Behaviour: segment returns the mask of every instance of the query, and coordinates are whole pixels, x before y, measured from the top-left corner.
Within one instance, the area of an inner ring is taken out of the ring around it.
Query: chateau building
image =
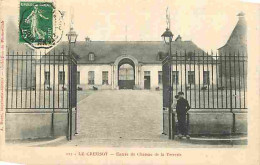
[[[162,89],[162,61],[165,57],[165,52],[169,50],[169,45],[167,45],[161,41],[91,41],[87,40],[77,42],[71,45],[72,54],[77,57],[78,64],[77,69],[78,73],[77,78],[78,87],[85,89],[93,89],[93,86],[99,89]],[[194,53],[207,56],[205,52],[197,46],[191,41],[182,41],[179,35],[172,43],[172,55],[175,56],[176,54],[181,55],[187,54],[189,57],[192,65],[186,69],[187,74],[184,74],[185,63],[181,62],[178,62],[176,71],[176,66],[174,63],[172,68],[173,82],[179,86],[184,85],[184,80],[186,75],[187,82],[193,86],[201,83],[201,86],[206,83],[208,85],[216,83],[216,74],[214,74],[213,82],[209,82],[212,71],[216,72],[215,62],[206,62],[206,59],[196,60],[196,64],[193,65],[192,57]],[[67,66],[63,67],[57,65],[54,70],[52,66],[49,68],[41,69],[41,73],[42,77],[37,79],[37,84],[53,85],[53,83],[62,85],[68,81]],[[68,42],[62,42],[55,48],[55,52],[61,52],[68,53]],[[50,53],[50,57],[46,56],[40,61],[44,62],[44,58],[53,60],[54,49]],[[208,69],[203,72],[202,68],[203,63]],[[37,67],[37,72],[40,73],[40,64]],[[212,61],[212,59],[209,55],[208,61]],[[58,55],[56,55],[56,63],[58,60]],[[199,68],[201,74],[197,75]],[[41,64],[41,68],[44,68],[44,64]],[[53,69],[55,72],[55,76],[53,76]]]
[[[71,45],[71,52],[77,59],[77,79],[78,87],[85,89],[93,89],[93,87],[100,89],[162,89],[162,61],[166,56],[170,46],[160,41],[90,41],[88,37],[85,41],[79,41]],[[173,62],[172,67],[173,86],[177,86],[193,88],[197,86],[202,87],[206,86],[209,88],[213,85],[224,86],[228,86],[233,83],[246,84],[246,82],[235,81],[234,75],[247,76],[247,63],[242,61],[238,62],[238,58],[233,57],[238,56],[246,55],[247,48],[246,41],[246,25],[244,13],[238,13],[239,20],[226,44],[222,47],[218,49],[219,53],[218,60],[205,52],[191,41],[183,41],[180,35],[171,44],[173,60],[179,61],[177,64]],[[51,86],[55,85],[64,86],[68,81],[67,64],[63,67],[59,64],[45,68],[43,63],[36,66],[36,73],[42,76],[36,78],[36,84],[40,84],[40,86]],[[61,42],[55,47],[56,57],[56,62],[60,60],[61,54],[68,55],[69,42]],[[51,50],[47,56],[43,56],[42,61],[53,60],[54,50]],[[241,72],[236,71],[234,70],[241,70]],[[185,56],[185,60],[181,59]]]

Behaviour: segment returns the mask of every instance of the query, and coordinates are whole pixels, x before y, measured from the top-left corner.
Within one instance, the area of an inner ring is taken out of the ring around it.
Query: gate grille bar
[[[211,54],[203,52],[187,51],[182,52],[180,51],[175,51],[172,55],[171,63],[172,67],[172,77],[176,80],[172,80],[171,87],[168,88],[173,90],[172,94],[176,94],[180,91],[183,91],[187,100],[188,100],[190,104],[192,109],[219,109],[233,111],[233,109],[247,109],[246,96],[247,98],[246,85],[246,79],[247,73],[246,69],[247,65],[247,55],[244,53],[238,52],[218,54],[217,53],[213,54],[213,51]],[[167,107],[165,104],[162,106]],[[164,82],[167,78],[164,78]]]
[[[42,52],[26,51],[25,52],[13,51],[8,50],[6,57],[7,62],[6,71],[6,113],[28,114],[33,113],[33,114],[42,113],[51,113],[51,135],[55,137],[54,128],[55,121],[54,118],[54,113],[64,113],[68,114],[68,121],[69,125],[67,135],[71,139],[73,131],[76,132],[76,122],[74,129],[72,122],[77,121],[72,116],[77,110],[77,58],[69,53],[66,54],[64,50],[60,51],[55,49],[47,53],[46,51]],[[72,76],[66,77],[69,73]],[[72,64],[72,69],[68,66]],[[68,88],[72,91],[67,90]]]

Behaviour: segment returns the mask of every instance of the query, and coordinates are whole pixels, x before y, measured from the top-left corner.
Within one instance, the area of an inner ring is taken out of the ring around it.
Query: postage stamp
[[[62,35],[62,17],[63,17],[62,13],[56,10],[52,2],[31,2],[25,1],[27,2],[20,2],[19,31],[19,42],[22,43],[26,43],[30,45],[31,47],[36,48],[45,48],[47,49],[53,46],[61,39]]]

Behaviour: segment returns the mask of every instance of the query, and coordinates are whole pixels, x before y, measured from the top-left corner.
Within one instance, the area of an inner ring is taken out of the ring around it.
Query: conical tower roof
[[[219,48],[220,51],[222,51],[222,53],[229,53],[241,51],[239,52],[245,52],[247,47],[247,27],[245,17],[244,18],[245,14],[242,12],[241,12],[237,15],[239,18],[239,19],[229,38],[227,42],[223,47]]]

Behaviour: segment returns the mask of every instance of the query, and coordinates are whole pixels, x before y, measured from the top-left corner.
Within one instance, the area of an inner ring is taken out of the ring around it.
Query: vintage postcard
[[[223,1],[209,0],[188,1],[183,0],[38,0],[0,0],[0,55],[0,102],[0,162],[4,164],[8,163],[27,164],[179,164],[260,164],[259,148],[260,144],[259,113],[259,42],[260,3],[232,0]]]

